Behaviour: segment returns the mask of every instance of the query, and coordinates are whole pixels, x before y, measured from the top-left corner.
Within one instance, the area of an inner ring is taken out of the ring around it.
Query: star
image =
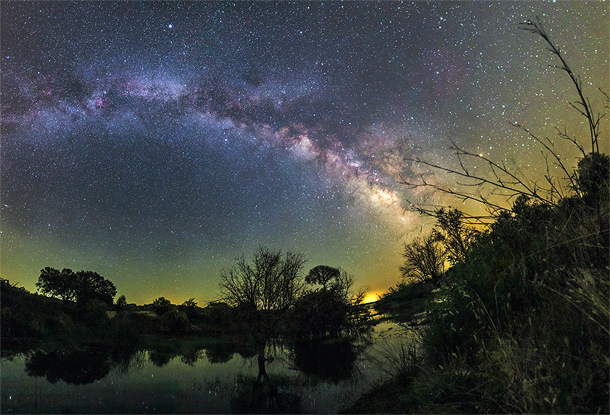
[[[419,178],[455,185],[452,179],[405,160],[420,157],[440,164],[453,162],[449,138],[492,159],[519,160],[527,175],[540,176],[541,166],[530,140],[506,122],[513,119],[542,135],[553,136],[555,126],[580,129],[580,119],[566,104],[569,88],[558,74],[540,69],[549,64],[543,47],[517,26],[527,16],[541,15],[569,56],[587,57],[578,71],[585,82],[608,84],[607,10],[602,3],[575,4],[568,9],[549,3],[488,3],[437,2],[323,3],[255,2],[222,3],[197,1],[184,8],[163,3],[109,2],[2,2],[2,17],[2,203],[2,249],[1,274],[32,289],[42,267],[91,269],[110,279],[130,301],[144,303],[163,295],[178,303],[195,296],[199,304],[217,298],[219,271],[239,255],[251,253],[259,245],[305,253],[313,263],[345,268],[356,276],[357,285],[368,285],[378,294],[398,281],[401,245],[431,222],[408,208],[415,199],[438,204],[456,203],[422,189],[410,190],[400,184],[401,178]],[[592,94],[596,108],[603,108],[603,97]]]

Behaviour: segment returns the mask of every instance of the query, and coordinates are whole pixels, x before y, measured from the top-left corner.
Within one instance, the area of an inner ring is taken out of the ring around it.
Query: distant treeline
[[[339,337],[350,332],[355,321],[353,317],[365,313],[361,310],[351,309],[352,299],[347,295],[353,279],[336,268],[321,266],[315,268],[333,272],[325,279],[310,277],[310,288],[306,288],[305,280],[302,275],[303,289],[279,320],[271,317],[279,314],[277,309],[261,310],[252,309],[244,301],[231,306],[225,302],[217,301],[200,308],[192,298],[179,305],[173,304],[165,297],[158,297],[151,304],[139,305],[127,302],[125,296],[121,296],[113,303],[116,290],[114,284],[94,272],[88,271],[73,272],[69,269],[58,270],[50,267],[44,268],[37,283],[38,291],[45,294],[33,293],[6,280],[1,278],[0,296],[2,315],[1,333],[3,350],[26,350],[40,343],[54,342],[59,345],[76,344],[130,345],[136,346],[142,343],[144,338],[154,336],[241,336],[246,343],[257,340],[258,331],[265,329],[267,337],[279,336],[301,340]],[[273,327],[261,327],[252,321],[265,321],[271,319],[275,322]]]
[[[109,304],[98,299],[90,299],[86,302],[59,299],[29,292],[24,288],[13,285],[7,279],[1,279],[1,299],[2,321],[1,329],[3,349],[22,346],[26,347],[40,340],[72,343],[77,342],[135,343],[142,335],[184,335],[193,333],[211,335],[229,334],[240,330],[239,323],[234,310],[224,303],[212,303],[203,308],[197,306],[192,300],[182,305],[174,305],[161,297],[151,304],[145,305],[128,304],[121,296],[116,304]]]

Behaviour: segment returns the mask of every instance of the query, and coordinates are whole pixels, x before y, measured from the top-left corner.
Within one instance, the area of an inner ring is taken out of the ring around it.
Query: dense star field
[[[265,2],[6,2],[1,3],[2,212],[1,275],[32,290],[42,267],[94,270],[113,282],[129,302],[146,303],[161,295],[178,304],[193,296],[200,304],[218,298],[218,271],[231,266],[236,255],[252,253],[259,244],[306,254],[309,268],[321,264],[340,266],[356,276],[356,284],[380,293],[398,281],[401,245],[430,225],[430,221],[407,209],[410,201],[457,204],[423,190],[411,191],[398,183],[400,175],[411,179],[430,170],[405,160],[415,157],[454,166],[449,139],[475,152],[507,162],[528,177],[541,178],[543,163],[538,146],[510,122],[518,121],[541,136],[556,137],[555,126],[577,135],[588,130],[568,102],[575,99],[568,77],[547,66],[555,63],[539,38],[519,29],[519,22],[539,16],[585,86],[595,109],[603,109],[603,97],[595,88],[608,90],[608,4],[603,2],[412,2],[307,2],[287,3]],[[429,179],[450,183],[455,178],[430,171]],[[568,165],[576,165],[575,152],[566,150]],[[606,126],[601,148],[608,148]]]

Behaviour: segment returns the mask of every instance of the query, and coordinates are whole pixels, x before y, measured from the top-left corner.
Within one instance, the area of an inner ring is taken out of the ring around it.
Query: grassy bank
[[[388,310],[407,309],[413,310],[413,304],[426,304],[428,320],[419,353],[404,357],[400,373],[386,380],[360,399],[348,412],[377,413],[609,413],[609,353],[610,283],[609,279],[608,202],[605,195],[598,206],[576,197],[564,200],[554,207],[520,198],[516,201],[511,212],[501,215],[474,243],[464,260],[456,263],[445,275],[440,289],[429,292],[431,300],[420,287],[398,287],[387,299]]]

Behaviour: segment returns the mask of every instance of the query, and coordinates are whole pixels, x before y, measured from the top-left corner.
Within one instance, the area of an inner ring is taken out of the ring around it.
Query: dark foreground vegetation
[[[240,330],[239,324],[233,318],[233,310],[224,303],[212,303],[203,309],[192,302],[177,306],[162,297],[155,300],[152,304],[139,306],[127,303],[122,296],[115,304],[92,300],[82,303],[45,296],[30,292],[3,279],[1,288],[2,302],[2,350],[26,350],[42,342],[49,343],[84,345],[106,345],[125,344],[136,345],[144,342],[147,336],[171,337],[198,334],[213,336],[234,334]],[[234,321],[232,325],[227,325],[226,321]]]
[[[371,413],[609,413],[609,300],[610,296],[608,226],[608,183],[606,179],[606,200],[602,201],[603,229],[599,228],[594,206],[580,198],[570,198],[551,208],[519,197],[510,213],[503,214],[472,243],[464,260],[457,263],[444,274],[439,289],[430,283],[401,284],[379,302],[382,308],[400,310],[401,305],[420,304],[427,301],[426,326],[418,354],[403,355],[403,368],[397,376],[380,385],[351,408],[349,412]],[[600,159],[607,167],[609,159],[601,155]]]
[[[573,106],[585,117],[590,127],[591,151],[587,153],[578,141],[562,133],[562,137],[578,147],[582,155],[575,170],[570,170],[556,157],[557,164],[566,177],[558,178],[547,176],[547,186],[528,186],[528,181],[513,175],[503,166],[455,147],[458,158],[473,157],[488,164],[492,172],[489,177],[473,176],[461,163],[463,170],[440,169],[479,184],[488,184],[511,196],[512,207],[504,208],[478,194],[435,188],[465,200],[475,200],[484,204],[492,214],[492,220],[484,226],[473,226],[473,218],[455,209],[440,209],[430,213],[437,217],[437,224],[432,233],[405,245],[405,264],[401,269],[406,281],[390,291],[378,303],[381,310],[424,309],[422,342],[412,352],[401,354],[402,367],[395,376],[380,384],[347,411],[356,413],[609,413],[610,325],[610,158],[599,150],[599,123],[603,116],[596,116],[584,95],[579,78],[572,73],[559,50],[550,40],[540,22],[527,22],[524,29],[541,36],[562,64],[558,68],[567,72],[580,98]],[[552,142],[541,140],[525,129],[547,152],[552,150]],[[561,181],[568,183],[566,193],[561,192]]]

